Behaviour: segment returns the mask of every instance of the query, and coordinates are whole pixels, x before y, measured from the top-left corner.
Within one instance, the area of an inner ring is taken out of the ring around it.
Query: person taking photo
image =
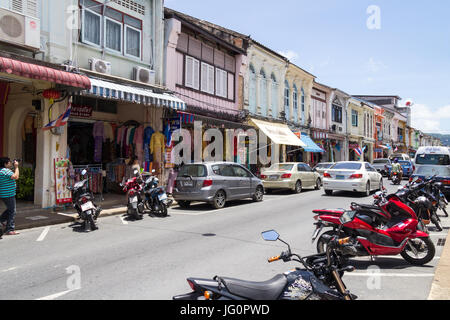
[[[0,221],[4,229],[5,227],[5,235],[19,235],[15,230],[16,202],[16,182],[19,178],[19,162],[15,160],[12,165],[10,158],[0,158],[0,199],[6,204],[6,209],[0,217]],[[10,170],[13,169],[14,171]]]

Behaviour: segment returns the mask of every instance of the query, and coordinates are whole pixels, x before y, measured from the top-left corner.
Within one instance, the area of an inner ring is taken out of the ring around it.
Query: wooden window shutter
[[[204,63],[201,63],[201,91],[205,92],[209,92],[209,83],[208,70],[209,72],[208,64]]]
[[[201,47],[202,45],[200,41],[192,37],[189,37],[189,46],[188,51],[189,55],[193,56],[193,57],[201,59],[202,47]]]
[[[224,69],[225,65],[225,54],[222,52],[216,49],[214,51],[214,63],[216,67],[218,67],[222,69]]]
[[[177,49],[183,52],[187,53],[188,51],[188,35],[184,33],[181,33],[179,37],[177,45]]]
[[[225,70],[226,70],[230,72],[235,73],[235,58],[229,55],[225,55]]]
[[[209,89],[208,93],[213,94],[214,94],[215,90],[215,76],[214,67],[212,66],[208,66],[208,77]]]
[[[235,82],[235,78],[234,74],[228,74],[228,99],[230,100],[234,100],[234,96]]]
[[[193,88],[197,90],[199,90],[200,86],[200,63],[198,60],[194,59],[193,60]]]
[[[214,49],[211,47],[204,44],[202,44],[202,60],[211,64],[214,64]]]
[[[187,87],[191,87],[191,89],[194,85],[193,74],[194,64],[194,60],[192,57],[186,56],[185,78],[185,86]]]

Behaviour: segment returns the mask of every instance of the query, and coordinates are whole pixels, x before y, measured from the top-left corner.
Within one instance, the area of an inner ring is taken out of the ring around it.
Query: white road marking
[[[38,300],[53,300],[65,295],[69,293],[70,292],[75,291],[73,290],[68,290],[66,291],[65,291],[58,293],[47,296],[41,298],[35,299]]]
[[[42,242],[44,240],[48,233],[50,229],[50,227],[46,227],[43,231],[39,237],[36,241],[38,242]]]
[[[124,216],[120,216],[120,218],[122,222],[124,225],[128,225],[128,221],[126,221]]]
[[[434,277],[434,274],[409,274],[389,273],[379,273],[375,272],[369,273],[362,273],[354,272],[352,273],[345,273],[345,276],[364,277],[423,277]]]
[[[18,269],[18,267],[14,267],[0,271],[2,273],[12,271]]]

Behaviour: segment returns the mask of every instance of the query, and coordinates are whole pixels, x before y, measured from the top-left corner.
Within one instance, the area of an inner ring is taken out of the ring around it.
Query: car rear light
[[[323,176],[325,178],[331,178],[331,175],[328,173],[324,173]]]
[[[350,176],[350,179],[359,179],[363,178],[363,174],[354,174]]]
[[[280,177],[283,179],[287,179],[291,178],[292,174],[284,174]]]
[[[85,197],[83,197],[82,196],[81,201],[83,204],[88,202],[88,199]]]
[[[268,176],[264,175],[259,176],[262,178],[260,179],[267,179],[267,177]]]
[[[204,180],[203,185],[203,187],[207,187],[212,186],[213,182],[213,180]]]
[[[441,182],[446,185],[450,185],[450,180],[442,180]]]

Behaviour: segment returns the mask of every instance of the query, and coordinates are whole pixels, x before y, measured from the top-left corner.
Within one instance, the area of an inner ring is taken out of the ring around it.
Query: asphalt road
[[[329,197],[322,191],[305,191],[298,196],[285,192],[266,195],[264,202],[240,201],[231,203],[221,210],[212,210],[208,205],[198,204],[185,211],[179,208],[170,209],[168,218],[145,217],[143,221],[128,221],[121,216],[106,217],[99,220],[100,230],[87,234],[78,232],[74,226],[63,225],[26,230],[16,237],[5,237],[1,240],[0,279],[1,284],[0,299],[119,299],[132,300],[136,299],[167,300],[173,296],[191,291],[186,281],[187,277],[211,278],[217,275],[244,279],[251,281],[264,281],[299,265],[292,263],[267,263],[267,258],[281,253],[286,247],[280,242],[264,242],[260,232],[273,229],[278,231],[282,239],[291,244],[292,251],[305,256],[315,253],[315,245],[310,242],[314,230],[312,210],[320,208],[348,208],[351,201],[370,204],[372,199],[341,192]],[[428,298],[435,270],[443,247],[438,245],[435,261],[424,267],[412,267],[400,257],[382,257],[372,263],[368,257],[351,260],[357,271],[344,277],[347,287],[362,300],[372,299],[385,300],[417,299],[424,300]],[[450,224],[448,218],[442,218],[445,228],[443,233],[431,232],[434,243],[446,238]],[[386,180],[385,185],[390,190],[396,189]]]

